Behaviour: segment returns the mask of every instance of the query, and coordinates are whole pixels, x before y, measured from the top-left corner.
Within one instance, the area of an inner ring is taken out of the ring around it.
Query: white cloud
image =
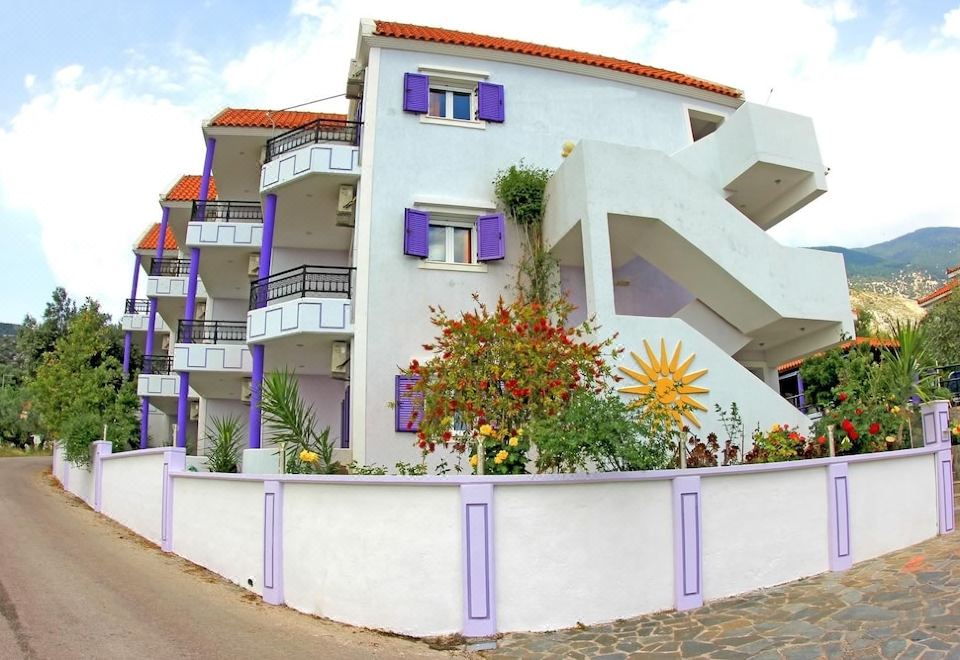
[[[948,12],[944,16],[944,22],[941,28],[941,32],[945,37],[960,39],[960,6]]]
[[[28,90],[32,89],[36,82],[36,76],[33,74],[26,74],[24,77],[24,87]]]

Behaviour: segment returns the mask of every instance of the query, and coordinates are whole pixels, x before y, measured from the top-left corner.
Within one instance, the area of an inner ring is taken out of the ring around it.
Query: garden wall
[[[415,635],[462,633],[470,638],[517,630],[545,630],[608,621],[671,608],[691,609],[703,602],[832,570],[951,531],[954,527],[950,448],[935,436],[925,447],[892,452],[771,464],[633,473],[483,477],[471,476],[417,477],[382,476],[228,475],[184,471],[183,449],[144,450],[114,455],[94,454],[92,471],[66,470],[58,453],[54,454],[54,472],[72,492],[85,490],[103,512],[174,552],[262,595],[265,601],[347,623]],[[98,474],[103,496],[96,498]]]

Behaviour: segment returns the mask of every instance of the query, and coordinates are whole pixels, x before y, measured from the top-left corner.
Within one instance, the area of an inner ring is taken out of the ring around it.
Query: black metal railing
[[[225,222],[248,223],[258,223],[263,221],[263,212],[259,201],[208,201],[194,200],[192,208],[191,221],[198,222]]]
[[[947,365],[935,367],[929,371],[933,376],[933,382],[934,386],[944,388],[950,392],[950,397],[953,402],[960,402],[960,365]]]
[[[251,284],[250,299],[250,309],[259,308],[275,300],[293,297],[314,297],[318,296],[350,299],[352,295],[352,274],[355,269],[350,267],[313,266],[305,265],[300,267],[281,272],[255,281]]]
[[[818,408],[808,395],[802,394],[795,394],[791,395],[786,395],[782,397],[804,414],[812,414],[818,410]]]
[[[306,145],[324,142],[340,142],[355,145],[359,143],[360,128],[362,123],[353,121],[329,119],[318,119],[298,128],[288,131],[268,140],[266,144],[266,163],[282,154],[299,148]]]
[[[141,370],[141,374],[158,374],[167,375],[171,373],[172,369],[173,360],[172,356],[166,355],[144,355],[142,359]]]
[[[186,259],[170,258],[152,258],[150,266],[150,276],[166,276],[171,277],[188,276],[190,267],[190,260]]]
[[[181,319],[178,323],[177,343],[246,343],[247,326],[245,321],[190,321]]]
[[[127,298],[125,304],[125,314],[144,314],[149,312],[150,303],[149,299],[139,299]]]

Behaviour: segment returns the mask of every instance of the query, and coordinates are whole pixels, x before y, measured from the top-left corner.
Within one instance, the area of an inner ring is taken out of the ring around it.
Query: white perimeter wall
[[[211,570],[248,589],[248,578],[253,580],[252,591],[262,594],[263,563],[264,487],[261,481],[193,479],[174,478],[172,542],[173,552],[193,562]]]
[[[325,485],[313,483],[285,483],[283,498],[283,537],[284,587],[286,603],[297,610],[360,626],[380,628],[411,635],[422,635],[459,632],[462,624],[462,548],[459,489],[455,485],[430,487],[369,485]]]
[[[126,452],[105,457],[102,461],[101,512],[158,545],[161,540],[161,520],[163,499],[164,461],[164,451],[146,450],[146,452]]]

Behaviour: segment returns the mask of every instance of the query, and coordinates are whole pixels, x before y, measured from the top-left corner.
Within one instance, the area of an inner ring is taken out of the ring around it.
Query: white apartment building
[[[810,421],[778,394],[777,364],[826,348],[854,330],[841,255],[781,246],[766,231],[826,191],[825,172],[810,119],[746,101],[739,90],[669,71],[584,53],[459,32],[379,21],[363,21],[346,83],[349,110],[346,115],[225,109],[203,125],[208,152],[200,177],[183,177],[161,200],[163,223],[181,250],[154,254],[146,302],[131,308],[131,316],[156,310],[150,354],[162,354],[161,328],[169,328],[169,374],[141,374],[140,393],[176,432],[144,432],[143,440],[170,436],[181,446],[203,430],[212,416],[240,415],[247,420],[251,449],[269,445],[257,407],[257,384],[265,371],[284,368],[297,372],[302,393],[336,441],[340,461],[387,465],[420,458],[413,438],[388,404],[396,399],[399,368],[426,356],[421,345],[434,337],[427,305],[453,310],[472,308],[472,292],[493,303],[513,280],[520,251],[518,235],[498,210],[492,184],[497,172],[519,162],[556,171],[548,187],[545,238],[560,263],[563,285],[579,308],[577,320],[595,314],[605,335],[616,332],[627,351],[620,366],[638,370],[630,350],[670,379],[684,368],[699,371],[696,419],[703,433],[721,430],[712,408],[737,402],[747,429],[783,422],[805,427]],[[124,319],[124,329],[149,335],[151,323]],[[151,268],[145,258],[152,243],[140,241],[138,267]],[[245,469],[265,469],[254,450]],[[561,154],[566,142],[575,144],[567,158]]]

